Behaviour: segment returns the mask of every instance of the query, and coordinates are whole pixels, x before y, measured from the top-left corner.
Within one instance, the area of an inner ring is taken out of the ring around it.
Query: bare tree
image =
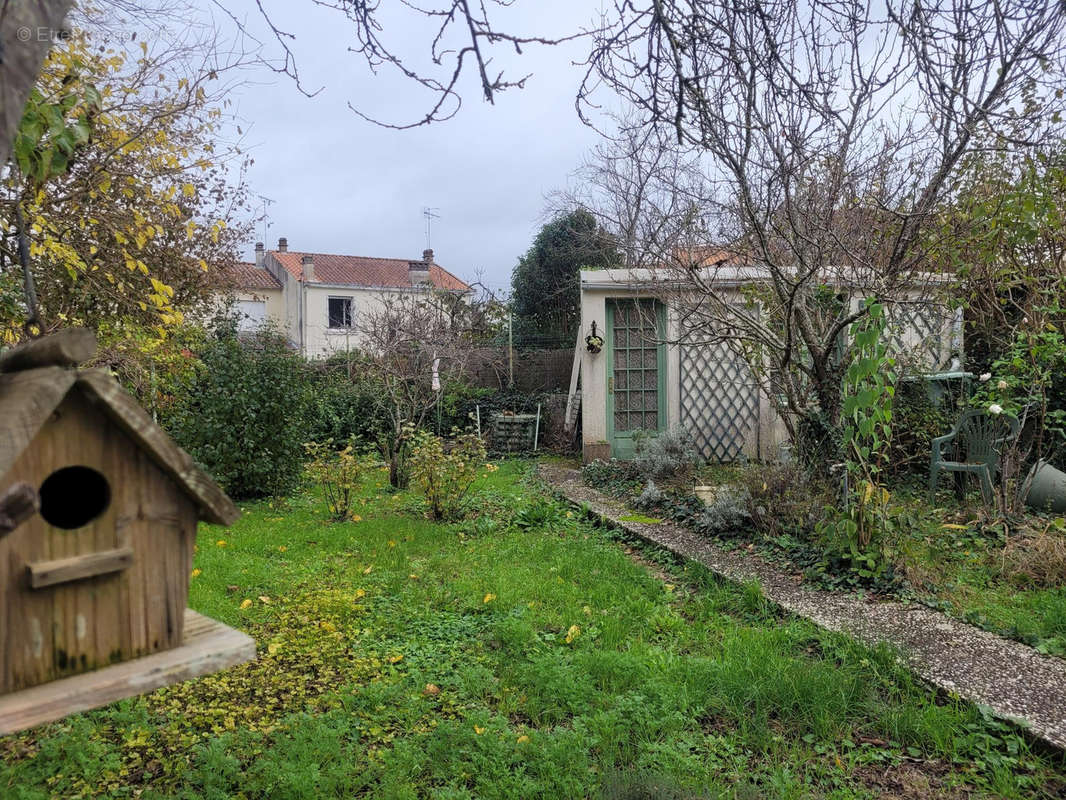
[[[379,444],[390,471],[390,484],[402,489],[408,481],[406,461],[413,433],[424,424],[431,411],[437,407],[444,387],[461,380],[467,373],[470,354],[473,346],[472,319],[476,313],[464,297],[448,292],[415,293],[403,292],[384,296],[381,305],[363,316],[357,328],[365,355],[368,375],[382,388],[381,407],[388,421],[388,427]]]
[[[656,0],[643,5],[617,0],[588,62],[588,78],[578,103],[586,117],[597,107],[598,90],[611,90],[632,108],[640,125],[669,135],[699,157],[705,175],[695,212],[643,243],[642,250],[666,268],[655,271],[661,288],[682,306],[683,329],[695,337],[729,341],[757,368],[790,426],[798,420],[835,428],[841,415],[841,378],[849,363],[846,331],[866,310],[856,298],[902,299],[937,265],[928,262],[928,220],[951,192],[963,158],[977,147],[1026,148],[1040,141],[1059,124],[1066,8],[1056,1],[920,4],[776,0],[689,3],[682,0]],[[726,278],[751,285],[741,304],[720,289]],[[640,156],[650,169],[657,163],[655,149]]]
[[[575,208],[585,209],[594,216],[602,227],[613,235],[625,267],[649,266],[661,262],[659,251],[695,218],[702,215],[702,202],[706,194],[698,153],[691,148],[681,146],[658,128],[641,124],[635,116],[614,116],[616,130],[603,138],[583,160],[573,176],[572,186],[549,195],[547,216],[555,216]]]

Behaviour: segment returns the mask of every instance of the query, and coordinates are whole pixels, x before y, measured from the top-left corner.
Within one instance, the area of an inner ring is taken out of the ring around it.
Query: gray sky
[[[277,27],[296,35],[292,46],[304,87],[322,90],[313,98],[304,97],[289,78],[262,72],[248,75],[255,83],[239,89],[234,98],[255,162],[247,176],[252,191],[276,201],[268,209],[267,248],[275,247],[278,236],[287,236],[291,249],[384,257],[419,258],[425,242],[423,206],[435,207],[440,218],[433,221],[432,244],[438,263],[469,280],[480,272],[494,289],[507,286],[516,258],[525,251],[538,229],[547,193],[564,186],[582,156],[595,142],[595,134],[578,121],[573,100],[584,71],[570,63],[587,55],[588,42],[528,48],[520,58],[500,51],[495,65],[514,77],[533,72],[524,90],[514,89],[497,96],[495,106],[484,102],[472,71],[463,89],[463,107],[453,120],[409,131],[385,130],[361,119],[348,108],[348,102],[392,121],[409,122],[427,111],[430,98],[416,87],[385,74],[375,78],[358,55],[346,51],[354,41],[352,26],[341,13],[317,7],[306,0],[263,0]],[[596,0],[524,0],[498,16],[503,29],[549,36],[575,31],[592,20],[600,8]],[[413,58],[425,60],[428,38],[418,21],[402,14],[386,31],[391,40],[400,31]],[[267,54],[279,52],[250,0],[229,0],[224,4],[263,40]],[[252,259],[252,241],[244,256]]]

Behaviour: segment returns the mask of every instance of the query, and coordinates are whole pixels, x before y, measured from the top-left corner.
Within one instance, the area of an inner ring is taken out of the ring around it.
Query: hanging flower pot
[[[591,354],[597,354],[601,352],[604,344],[604,338],[597,334],[596,323],[592,321],[591,328],[591,332],[585,337],[586,347],[587,351]]]

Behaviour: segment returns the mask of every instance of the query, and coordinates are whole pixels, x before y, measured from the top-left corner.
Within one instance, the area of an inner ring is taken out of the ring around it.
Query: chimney
[[[417,287],[423,284],[430,283],[429,263],[432,257],[432,250],[426,250],[424,256],[428,254],[430,258],[422,261],[409,261],[409,277],[412,287]]]
[[[280,237],[278,241],[278,252],[287,252],[287,237]]]
[[[315,281],[314,271],[313,256],[312,254],[304,254],[301,259],[302,267],[302,275],[304,283],[305,282]]]
[[[264,268],[265,262],[265,253],[264,244],[258,241],[255,245],[255,263],[257,268]]]
[[[432,249],[425,249],[423,252],[423,260],[427,265],[433,263],[434,259],[434,253]]]

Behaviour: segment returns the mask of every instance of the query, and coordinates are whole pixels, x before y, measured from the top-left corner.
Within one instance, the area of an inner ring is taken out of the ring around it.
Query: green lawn
[[[1062,756],[1035,755],[1022,738],[962,702],[934,696],[898,667],[888,652],[873,652],[800,621],[778,616],[755,587],[724,586],[703,569],[670,564],[539,497],[525,477],[529,465],[508,462],[481,484],[474,501],[480,518],[463,524],[437,526],[422,517],[418,498],[368,485],[359,523],[330,524],[314,495],[296,497],[286,509],[252,503],[232,529],[202,528],[190,601],[195,609],[252,633],[260,645],[258,662],[1,740],[0,797],[383,798],[783,797],[1061,797],[1066,791]]]

